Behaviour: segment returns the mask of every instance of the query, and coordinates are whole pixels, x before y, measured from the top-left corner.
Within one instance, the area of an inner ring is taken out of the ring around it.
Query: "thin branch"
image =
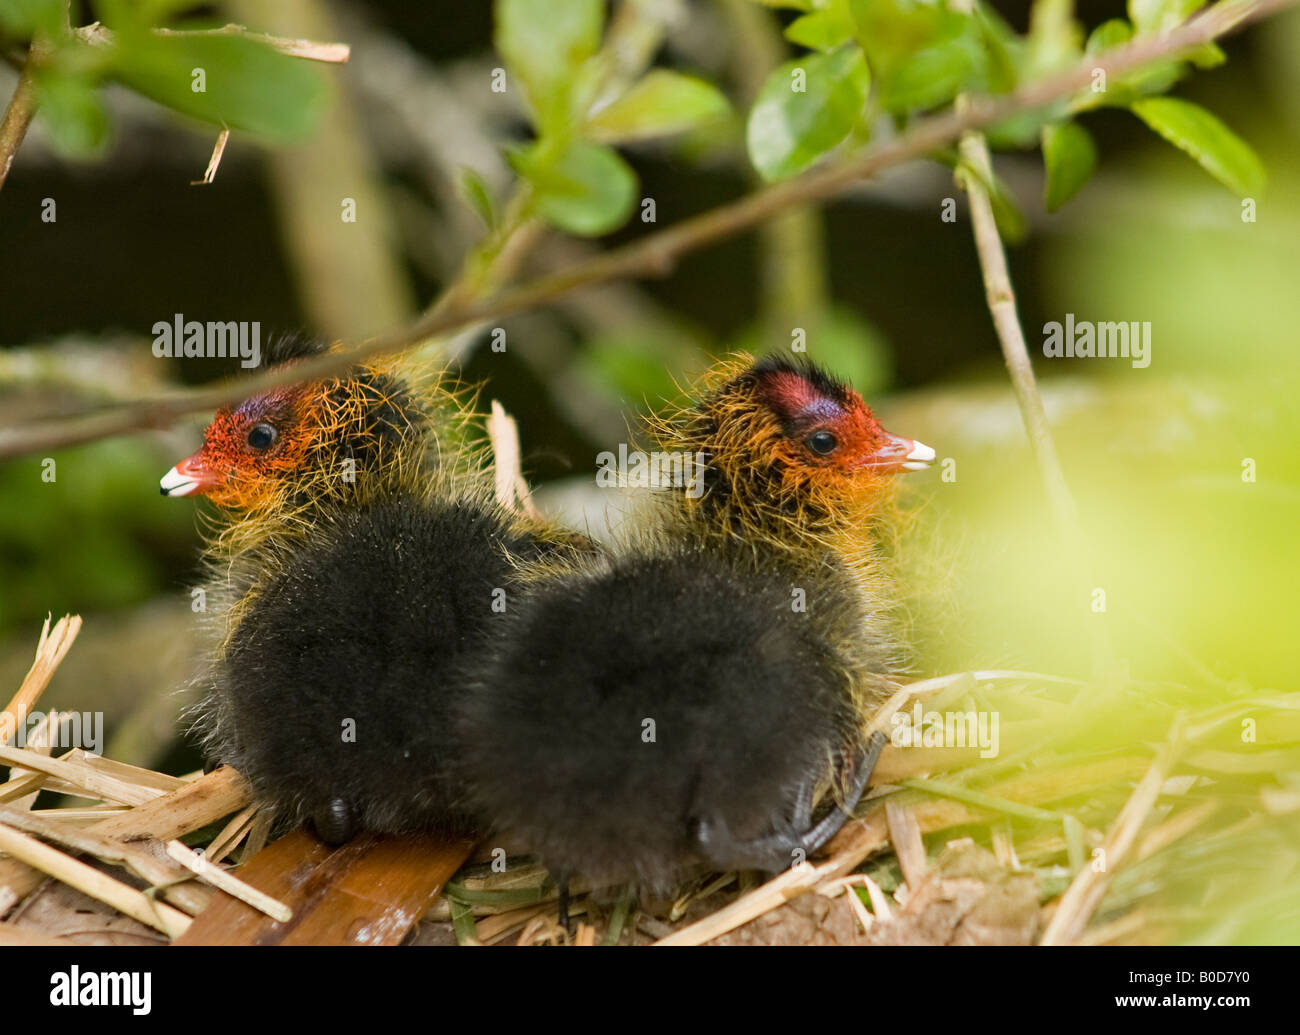
[[[1216,39],[1252,21],[1295,5],[1298,0],[1225,0],[1165,34],[1141,38],[1103,54],[1090,56],[1073,68],[1003,96],[973,98],[966,107],[917,121],[907,132],[865,151],[761,190],[559,272],[536,279],[481,302],[441,301],[409,326],[369,339],[354,349],[309,359],[288,369],[270,370],[254,378],[227,380],[213,386],[49,421],[29,428],[0,430],[0,458],[73,445],[127,432],[167,426],[185,414],[212,409],[279,385],[336,375],[360,360],[401,350],[479,322],[485,323],[550,303],[566,293],[623,278],[667,275],[682,255],[757,224],[795,206],[828,200],[886,169],[929,155],[971,130],[979,130],[1022,113],[1045,107],[1090,86],[1095,69],[1114,77]]]
[[[2,189],[17,152],[24,139],[37,107],[34,79],[36,61],[30,53],[20,73],[18,82],[0,123],[0,189]]]
[[[230,129],[224,125],[215,142],[211,156],[203,177],[198,180],[191,181],[190,185],[209,185],[213,182],[230,136]]]
[[[1029,442],[1059,534],[1067,552],[1077,586],[1085,587],[1088,573],[1085,563],[1086,544],[1074,499],[1060,463],[1017,312],[1016,299],[987,184],[993,184],[992,157],[984,134],[970,130],[960,138],[959,152],[965,168],[959,168],[957,180],[969,196],[973,232],[988,305]],[[1114,661],[1110,643],[1103,624],[1090,623],[1095,668],[1099,675],[1108,671]],[[959,9],[971,13],[973,0],[958,0]],[[955,103],[960,112],[970,103],[964,94]]]
[[[1030,445],[1047,498],[1077,586],[1087,588],[1086,542],[1074,499],[1060,463],[1018,315],[1014,291],[986,183],[992,183],[992,165],[989,149],[982,133],[972,132],[963,135],[959,146],[960,156],[971,171],[959,171],[958,178],[969,197],[973,232],[989,308]],[[1104,624],[1089,622],[1095,667],[1099,676],[1109,670],[1114,658]]]

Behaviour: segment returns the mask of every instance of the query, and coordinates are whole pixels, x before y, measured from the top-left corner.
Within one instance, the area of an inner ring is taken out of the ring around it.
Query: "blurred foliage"
[[[172,506],[156,492],[160,468],[156,449],[143,446],[138,440],[119,439],[0,465],[0,595],[0,632],[29,627],[36,616],[109,610],[143,603],[161,590],[172,589],[175,567],[187,552],[194,524],[193,509]]]
[[[217,26],[195,18],[173,26],[174,17],[202,4],[180,0],[136,4],[125,0],[95,0],[94,9],[101,25],[74,30],[65,23],[66,0],[0,0],[0,29],[7,43],[36,39],[45,45],[36,66],[38,115],[58,149],[70,157],[90,158],[104,153],[111,131],[100,88],[107,82],[119,82],[171,110],[209,124],[247,132],[274,141],[298,140],[315,130],[328,99],[324,71],[313,64],[279,52],[267,44],[241,35],[200,34]],[[160,28],[184,31],[162,35]]]
[[[966,11],[948,0],[812,0],[781,5],[808,12],[785,27],[789,40],[818,52],[789,62],[772,71],[749,117],[748,149],[755,165],[767,179],[782,179],[808,168],[851,136],[856,145],[869,135],[879,116],[887,115],[900,127],[916,115],[948,104],[962,92],[1005,93],[1078,61],[1084,53],[1082,26],[1074,19],[1071,0],[1039,0],[1033,5],[1029,33],[1020,37],[988,5],[976,4]],[[1129,107],[1156,132],[1187,153],[1230,188],[1243,195],[1257,195],[1263,186],[1263,168],[1247,144],[1210,113],[1188,101],[1148,96],[1169,90],[1192,64],[1208,68],[1224,60],[1220,48],[1209,44],[1180,59],[1173,59],[1107,83],[1103,78],[1073,100],[1021,115],[988,131],[995,146],[1033,146],[1040,133],[1048,178],[1047,208],[1053,211],[1081,188],[1098,164],[1090,136],[1067,116],[1103,105]],[[1098,27],[1087,41],[1087,52],[1094,53],[1176,26],[1201,5],[1202,0],[1130,0],[1128,21],[1115,18]]]

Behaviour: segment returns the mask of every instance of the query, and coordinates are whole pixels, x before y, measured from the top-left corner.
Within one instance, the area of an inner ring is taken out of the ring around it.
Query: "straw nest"
[[[555,924],[555,890],[541,867],[521,856],[503,870],[468,844],[362,840],[331,853],[302,830],[267,844],[272,821],[233,770],[172,775],[115,762],[77,748],[54,755],[71,715],[50,710],[20,748],[11,745],[20,717],[31,714],[78,634],[82,620],[71,615],[43,628],[32,667],[0,718],[0,764],[9,768],[0,796],[0,942],[131,944],[185,942],[504,943],[943,943],[1147,943],[1251,940],[1260,931],[1300,931],[1297,752],[1300,735],[1300,695],[1207,684],[1203,707],[1174,709],[1161,688],[1118,679],[1101,686],[1014,672],[969,672],[901,685],[874,722],[889,731],[899,709],[997,711],[1001,717],[999,756],[981,760],[978,746],[888,748],[870,795],[824,856],[764,882],[754,874],[709,874],[687,883],[673,900],[636,902],[629,889],[575,886],[576,933],[569,935]],[[1071,750],[1090,725],[1113,724],[1121,714],[1125,725],[1106,754]]]

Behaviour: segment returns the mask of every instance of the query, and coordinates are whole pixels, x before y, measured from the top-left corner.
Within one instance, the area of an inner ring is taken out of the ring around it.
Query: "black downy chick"
[[[462,660],[480,648],[499,614],[493,607],[511,581],[511,556],[536,557],[539,544],[492,507],[468,499],[434,500],[399,495],[355,510],[341,508],[322,514],[310,538],[279,557],[247,607],[212,675],[219,717],[212,725],[208,747],[237,769],[291,822],[310,820],[323,840],[339,844],[361,829],[393,833],[424,830],[466,835],[474,829],[448,761],[455,752],[449,713]]]
[[[579,872],[601,885],[631,881],[666,890],[692,866],[779,871],[812,855],[839,829],[863,793],[885,738],[864,732],[899,657],[889,618],[891,602],[874,537],[891,506],[893,475],[928,464],[934,451],[881,429],[858,395],[813,367],[744,358],[715,369],[699,403],[658,426],[659,449],[703,458],[703,494],[680,486],[665,509],[610,560],[539,563],[529,575],[529,587],[496,631],[493,650],[476,661],[472,688],[456,702],[464,781],[481,816],[535,848],[560,883],[562,918],[568,877]],[[821,820],[814,820],[814,805],[824,788],[837,800]]]
[[[230,763],[290,823],[310,820],[323,840],[340,844],[358,831],[469,830],[445,762],[454,750],[447,715],[453,670],[499,617],[515,554],[528,560],[552,548],[552,530],[519,518],[496,503],[482,451],[448,449],[471,417],[464,399],[391,364],[366,367],[327,382],[290,384],[218,413],[199,452],[169,473],[163,488],[207,494],[219,508],[207,549],[209,621],[213,645],[194,724],[211,764]]]

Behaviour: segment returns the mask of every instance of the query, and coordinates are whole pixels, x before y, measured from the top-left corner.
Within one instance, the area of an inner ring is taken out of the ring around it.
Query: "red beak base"
[[[159,481],[162,495],[170,497],[178,497],[207,492],[221,483],[221,477],[204,463],[199,452],[177,464]]]

